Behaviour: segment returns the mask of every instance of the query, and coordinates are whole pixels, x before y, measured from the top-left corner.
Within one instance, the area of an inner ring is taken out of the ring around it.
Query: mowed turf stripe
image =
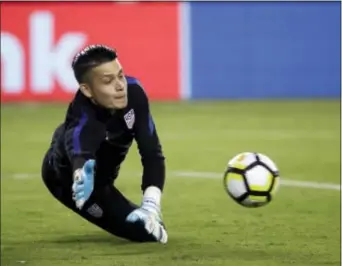
[[[295,187],[307,188],[316,189],[334,190],[341,191],[341,185],[337,184],[330,183],[326,183],[307,181],[298,181],[286,179],[281,178],[280,182],[282,186]],[[173,171],[169,173],[168,172],[168,176],[184,178],[197,178],[218,179],[223,178],[223,173],[209,172],[183,171]],[[15,174],[11,174],[7,175],[1,174],[1,178],[25,179],[36,178],[40,177],[40,175],[31,173],[19,173]],[[124,175],[139,175],[136,173],[124,173]]]

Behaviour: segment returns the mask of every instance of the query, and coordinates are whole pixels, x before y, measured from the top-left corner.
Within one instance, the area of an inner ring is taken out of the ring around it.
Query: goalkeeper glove
[[[159,188],[155,187],[148,187],[145,192],[142,203],[140,208],[134,210],[127,216],[126,221],[131,223],[142,222],[144,225],[144,227],[148,234],[152,234],[156,241],[161,243],[166,244],[168,240],[168,235],[164,225],[161,218],[160,203],[161,192]]]
[[[82,168],[78,169],[74,172],[72,189],[73,193],[73,200],[75,201],[77,209],[82,209],[85,203],[90,197],[93,191],[94,187],[94,174],[95,160],[89,160],[88,159]]]

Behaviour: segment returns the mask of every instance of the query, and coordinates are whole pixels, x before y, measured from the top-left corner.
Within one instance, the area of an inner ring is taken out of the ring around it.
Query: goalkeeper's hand
[[[152,235],[155,239],[157,241],[163,244],[166,244],[168,240],[168,235],[164,225],[162,221],[161,216],[160,209],[156,202],[150,201],[143,201],[141,207],[133,211],[126,217],[126,221],[132,223],[142,222],[147,233]]]
[[[94,176],[95,172],[94,170],[95,164],[95,160],[88,160],[86,162],[82,168],[78,169],[74,172],[72,189],[73,193],[73,200],[75,201],[77,209],[82,209],[82,208],[86,202],[90,197],[93,191],[94,187]]]

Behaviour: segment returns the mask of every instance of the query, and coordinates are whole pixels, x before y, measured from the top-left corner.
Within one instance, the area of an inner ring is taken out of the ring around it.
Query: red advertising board
[[[77,87],[71,68],[72,57],[86,45],[98,43],[105,44],[117,49],[120,60],[127,74],[137,77],[144,86],[151,99],[179,99],[178,80],[178,53],[178,3],[124,3],[102,2],[97,3],[77,2],[53,2],[9,3],[2,3],[1,12],[1,102],[26,101],[66,101],[70,100]]]

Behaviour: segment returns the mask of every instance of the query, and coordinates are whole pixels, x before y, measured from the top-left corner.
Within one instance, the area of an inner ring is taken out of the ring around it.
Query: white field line
[[[340,191],[341,189],[341,184],[326,183],[307,181],[298,181],[280,178],[280,182],[282,186],[297,187],[308,188],[319,189],[336,190]],[[189,172],[182,171],[180,172],[174,172],[171,174],[177,177],[207,178],[216,179],[223,178],[223,174],[221,173],[209,172]]]
[[[334,190],[341,191],[341,184],[326,183],[307,181],[298,181],[286,179],[281,178],[281,182],[280,182],[282,186],[295,187],[307,188],[316,189]],[[218,179],[223,178],[223,174],[214,172],[206,172],[184,171],[175,171],[168,173],[168,177],[169,176],[181,178],[199,178],[214,179]],[[37,178],[41,176],[37,174],[21,173],[16,173],[18,174],[2,175],[1,174],[1,178],[25,179]],[[124,173],[124,175],[138,175],[137,173],[131,174],[133,173]]]

